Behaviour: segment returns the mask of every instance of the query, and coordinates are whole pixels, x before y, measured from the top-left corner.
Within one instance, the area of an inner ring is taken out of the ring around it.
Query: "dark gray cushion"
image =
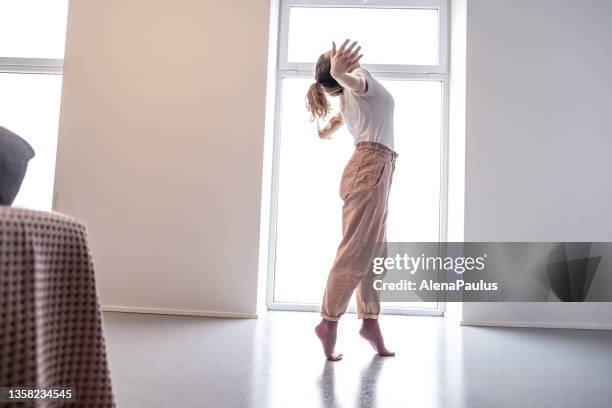
[[[0,126],[0,205],[11,205],[18,193],[26,173],[27,167],[29,160],[33,158],[35,153],[31,146],[23,139],[9,130]]]

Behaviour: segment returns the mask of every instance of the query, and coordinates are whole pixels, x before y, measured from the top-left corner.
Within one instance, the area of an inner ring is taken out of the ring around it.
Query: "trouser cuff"
[[[341,317],[342,316],[335,317],[327,315],[328,314],[320,313],[321,317],[325,320],[332,321],[339,321]]]

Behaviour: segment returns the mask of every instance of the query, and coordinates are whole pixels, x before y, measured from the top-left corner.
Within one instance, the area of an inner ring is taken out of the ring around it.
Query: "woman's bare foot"
[[[387,350],[384,344],[384,340],[377,319],[363,319],[362,326],[359,332],[360,335],[371,344],[375,351],[381,356],[394,356],[395,352]]]
[[[335,353],[335,346],[337,334],[337,329],[338,321],[330,321],[323,319],[315,328],[315,332],[321,342],[323,347],[324,353],[327,359],[331,361],[337,361],[342,358],[342,354]]]

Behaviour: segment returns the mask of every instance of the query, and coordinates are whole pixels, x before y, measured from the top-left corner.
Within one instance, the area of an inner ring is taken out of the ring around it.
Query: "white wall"
[[[92,246],[102,304],[121,309],[253,316],[256,306],[261,178],[263,148],[269,8],[269,0],[242,0],[229,2],[190,0],[70,1],[54,203],[54,208],[82,219],[87,225]]]
[[[473,241],[612,241],[612,186],[610,182],[612,142],[610,126],[610,102],[612,98],[612,3],[608,0],[468,0],[467,17],[467,79],[465,240]],[[558,326],[563,327],[612,327],[612,304],[464,304],[463,319],[468,323]]]

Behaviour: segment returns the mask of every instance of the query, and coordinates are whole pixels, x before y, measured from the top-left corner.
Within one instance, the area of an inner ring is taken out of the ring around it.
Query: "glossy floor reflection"
[[[267,312],[258,320],[242,320],[113,313],[105,313],[104,317],[113,384],[119,408],[153,407],[381,407],[609,407],[612,397],[608,379],[612,373],[612,332],[580,330],[484,328],[461,327],[445,318],[385,316],[380,320],[389,347],[398,353],[394,358],[376,357],[369,345],[356,335],[360,325],[354,315],[347,315],[339,327],[338,349],[344,353],[344,360],[333,363],[325,360],[312,330],[319,318],[315,313]]]

